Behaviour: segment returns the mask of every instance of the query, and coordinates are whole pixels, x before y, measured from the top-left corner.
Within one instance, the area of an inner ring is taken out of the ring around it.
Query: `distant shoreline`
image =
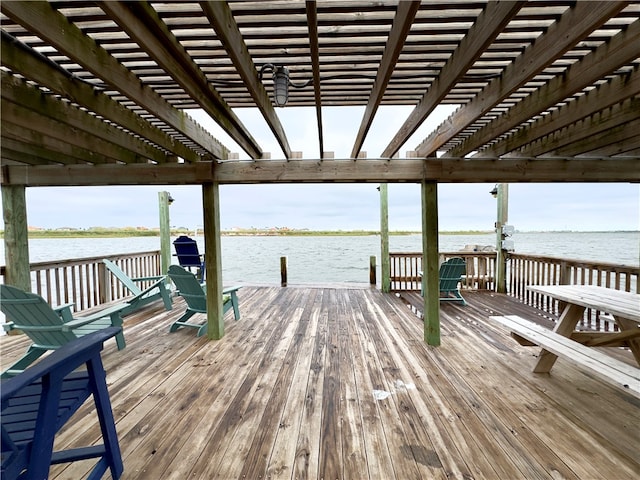
[[[85,230],[66,229],[46,230],[30,230],[28,236],[33,239],[40,238],[117,238],[140,237],[159,237],[159,230],[93,228]],[[374,236],[379,235],[379,231],[369,230],[307,230],[285,229],[235,229],[222,231],[222,236],[344,236]],[[564,230],[560,231],[518,231],[515,233],[639,233],[635,231],[583,231]],[[464,230],[460,231],[440,231],[439,235],[478,235],[493,234],[494,230]],[[191,237],[202,236],[202,230],[198,230],[197,234],[193,230],[179,229],[174,229],[170,232],[172,236],[186,235]],[[393,236],[414,235],[420,235],[421,231],[390,231],[389,234]],[[5,237],[2,230],[0,237]]]
[[[140,237],[158,237],[160,232],[153,230],[112,230],[104,231],[82,230],[42,230],[40,231],[29,231],[28,238],[117,238]],[[330,230],[325,231],[305,230],[248,230],[241,230],[222,231],[221,236],[337,236],[372,236],[379,235],[378,231],[353,230],[349,231],[338,230],[334,231]],[[444,235],[468,235],[493,233],[493,231],[457,231],[453,232],[439,232]],[[171,236],[187,235],[191,237],[202,236],[203,232],[199,230],[197,236],[193,231],[171,230]],[[420,235],[420,231],[390,231],[389,235]]]

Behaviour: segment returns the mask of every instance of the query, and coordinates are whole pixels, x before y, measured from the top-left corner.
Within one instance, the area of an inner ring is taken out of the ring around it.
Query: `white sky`
[[[220,187],[222,228],[245,227],[284,227],[328,230],[379,230],[379,195],[376,184],[306,184],[302,185],[224,185]],[[137,226],[158,227],[158,192],[167,189],[175,200],[171,208],[171,225],[177,227],[202,228],[202,199],[200,186],[175,186],[27,188],[28,222],[30,226],[49,228],[69,227],[86,228],[94,226],[115,227]],[[640,230],[640,186],[629,184],[530,184],[520,183],[509,186],[509,222],[519,230]],[[489,193],[494,184],[439,184],[439,230],[492,230],[496,215],[496,201]],[[350,154],[365,107],[323,107],[325,151],[335,151],[335,158],[347,158]],[[319,154],[314,108],[277,109],[292,151],[302,151],[305,158],[316,158]],[[419,184],[389,184],[389,225],[391,230],[420,230],[421,221]],[[412,107],[380,107],[362,150],[372,159],[380,154],[411,111]],[[237,114],[265,152],[271,152],[273,158],[284,157],[277,143],[257,109],[236,109]],[[438,109],[409,140],[400,151],[401,157],[414,148],[454,110],[445,106]],[[190,111],[192,116],[233,152],[238,152],[241,158],[249,158],[216,124],[200,112]]]

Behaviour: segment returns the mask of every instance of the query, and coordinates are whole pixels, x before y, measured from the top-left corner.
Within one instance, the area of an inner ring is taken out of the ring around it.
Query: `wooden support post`
[[[171,262],[170,223],[169,204],[170,206],[170,192],[162,191],[158,192],[159,210],[160,247],[160,267],[162,275],[166,275]]]
[[[496,233],[496,249],[497,253],[496,270],[496,291],[499,293],[507,293],[506,282],[506,268],[507,252],[502,247],[502,241],[504,240],[503,231],[503,226],[507,224],[508,220],[508,184],[502,183],[497,186],[497,210]]]
[[[560,261],[559,280],[559,285],[569,285],[571,282],[571,268],[566,260]],[[557,305],[558,313],[563,312],[568,303],[561,301],[556,301]],[[548,301],[553,302],[551,299]]]
[[[29,292],[31,292],[31,283],[28,241],[28,230],[25,185],[3,185],[1,190],[3,209],[4,231],[5,261],[6,268],[4,282]]]
[[[369,277],[370,285],[376,286],[377,282],[376,271],[376,256],[370,256]]]
[[[98,272],[98,291],[99,303],[102,304],[112,301],[111,294],[111,277],[109,272],[104,263],[100,262],[97,266]]]
[[[287,265],[287,258],[287,256],[280,257],[280,265],[281,281],[281,285],[282,287],[286,287],[288,282]]]
[[[570,284],[571,276],[571,268],[566,260],[560,261],[559,278],[559,285],[566,285]]]
[[[380,197],[380,226],[381,248],[381,291],[385,293],[390,293],[390,268],[389,245],[388,205],[388,185],[385,183],[379,185]]]
[[[432,181],[423,181],[421,186],[422,214],[423,266],[423,275],[422,279],[424,296],[424,339],[430,346],[440,346],[439,297],[439,263],[438,240],[438,224],[437,183]]]
[[[221,244],[220,215],[219,183],[203,183],[203,202],[205,255],[207,310],[207,320],[208,326],[207,335],[209,339],[221,339],[224,335],[223,296],[222,275]]]

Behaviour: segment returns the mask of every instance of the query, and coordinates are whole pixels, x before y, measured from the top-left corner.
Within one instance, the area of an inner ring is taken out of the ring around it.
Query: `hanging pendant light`
[[[288,100],[289,88],[289,72],[288,68],[281,66],[277,66],[273,72],[274,92],[274,97],[276,106],[282,107],[286,104]]]
[[[282,66],[277,66],[273,64],[266,64],[261,67],[259,74],[260,81],[262,78],[265,71],[271,71],[273,80],[274,90],[274,102],[276,106],[281,107],[285,106],[288,100],[289,90],[289,86],[296,88],[303,88],[307,86],[312,82],[309,80],[300,84],[295,84],[290,80],[288,67]]]

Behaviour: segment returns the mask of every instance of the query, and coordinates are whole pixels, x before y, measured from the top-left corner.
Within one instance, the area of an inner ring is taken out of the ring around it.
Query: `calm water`
[[[240,283],[245,284],[280,284],[280,256],[286,256],[288,260],[288,275],[290,284],[303,284],[345,282],[368,283],[369,256],[375,255],[380,264],[380,240],[379,236],[293,237],[222,237],[224,284]],[[517,253],[547,255],[575,259],[602,261],[630,265],[638,265],[640,254],[640,232],[608,233],[537,233],[516,233],[513,237]],[[133,238],[81,239],[32,239],[29,243],[31,261],[34,262],[156,250],[160,248],[158,237],[138,237]],[[477,235],[441,235],[439,241],[440,251],[455,251],[463,249],[467,245],[495,245],[495,234]],[[416,235],[390,237],[390,252],[421,252],[421,235]],[[200,249],[204,251],[203,237],[197,237]],[[0,259],[4,259],[4,245],[0,242]]]

